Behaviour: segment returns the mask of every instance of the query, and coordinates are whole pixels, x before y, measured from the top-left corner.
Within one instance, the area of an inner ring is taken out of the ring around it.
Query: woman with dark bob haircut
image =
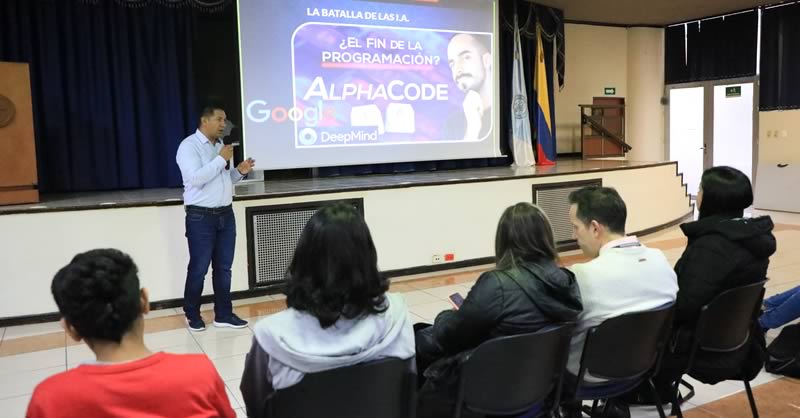
[[[670,396],[688,363],[689,351],[699,316],[702,307],[727,290],[765,280],[770,257],[776,250],[776,240],[772,233],[773,223],[769,216],[750,218],[744,217],[744,210],[753,204],[753,193],[750,181],[744,173],[732,167],[721,166],[708,169],[703,173],[697,200],[699,212],[698,220],[680,225],[688,240],[687,247],[675,266],[679,287],[676,303],[676,313],[671,348],[665,354],[659,375],[654,379],[662,396]],[[701,350],[697,354],[690,375],[701,382],[712,384],[732,378],[741,378],[741,371],[752,378],[760,371],[764,360],[762,351],[764,335],[760,327],[755,326],[751,332],[750,341],[737,351],[730,353],[705,352]],[[637,403],[652,403],[651,399],[638,395]],[[648,392],[642,388],[641,394]]]
[[[419,397],[418,417],[449,416],[461,364],[478,345],[492,338],[534,332],[554,323],[574,321],[583,308],[578,287],[573,273],[559,266],[551,225],[545,213],[539,208],[529,203],[518,203],[506,209],[500,218],[495,239],[496,268],[481,274],[459,309],[440,312],[431,326],[416,324],[417,365],[422,387]]]
[[[301,381],[304,375],[385,358],[411,359],[414,355],[414,336],[406,305],[402,296],[387,293],[389,283],[378,271],[376,250],[366,223],[358,211],[346,203],[335,203],[321,209],[309,220],[300,237],[287,276],[287,309],[260,321],[255,325],[253,345],[246,361],[241,388],[249,416],[265,416],[269,399],[274,392],[294,385]]]

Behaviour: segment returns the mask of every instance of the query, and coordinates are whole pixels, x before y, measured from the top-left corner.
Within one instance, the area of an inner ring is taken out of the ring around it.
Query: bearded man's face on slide
[[[487,136],[491,125],[491,109],[493,102],[493,79],[491,73],[492,58],[489,48],[474,35],[461,33],[454,36],[449,42],[447,52],[449,65],[456,85],[465,95],[462,105],[465,124],[462,140],[478,140]]]
[[[491,56],[486,47],[471,34],[458,34],[452,38],[448,46],[448,61],[452,74],[453,79],[460,90],[466,93],[469,91],[475,91],[481,93],[486,82],[490,83],[489,71],[491,64]]]

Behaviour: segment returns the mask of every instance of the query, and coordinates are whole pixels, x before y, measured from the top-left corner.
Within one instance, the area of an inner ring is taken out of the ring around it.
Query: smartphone
[[[464,301],[464,297],[460,294],[459,293],[455,293],[451,295],[450,294],[449,299],[451,303],[456,310],[460,308]]]

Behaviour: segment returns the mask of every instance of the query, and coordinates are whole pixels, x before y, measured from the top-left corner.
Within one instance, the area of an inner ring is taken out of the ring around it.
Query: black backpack
[[[796,378],[800,378],[800,324],[786,326],[768,347],[769,359],[766,363],[765,370],[770,373],[783,375]]]

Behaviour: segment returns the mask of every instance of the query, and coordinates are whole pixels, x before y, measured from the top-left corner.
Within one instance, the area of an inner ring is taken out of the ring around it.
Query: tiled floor
[[[231,404],[240,416],[245,417],[239,386],[245,357],[252,340],[252,327],[258,319],[285,309],[285,297],[278,295],[238,301],[234,303],[237,314],[251,321],[250,327],[240,330],[210,328],[203,333],[191,333],[186,330],[180,310],[168,309],[152,312],[147,317],[145,342],[151,349],[177,353],[205,353],[212,360],[226,384]],[[4,418],[22,417],[34,387],[48,376],[75,366],[94,357],[87,346],[69,341],[57,323],[0,328],[0,409]],[[466,294],[480,274],[491,265],[430,275],[418,275],[393,280],[391,291],[403,294],[408,304],[414,322],[431,322],[439,312],[450,307],[447,297],[456,292]],[[771,260],[767,296],[800,284],[800,259],[795,256],[800,247],[800,214],[772,214],[777,224],[775,232],[779,244],[778,251]],[[690,410],[687,416],[697,418],[750,416],[740,382],[723,382],[712,386],[693,381],[697,394],[683,409]],[[782,393],[800,393],[800,382],[763,373],[753,383],[758,404],[763,405],[761,417],[800,416],[800,396],[794,396],[794,405]],[[687,242],[677,227],[641,238],[647,245],[661,249],[672,264],[679,258]],[[578,250],[560,254],[565,265],[585,260]],[[657,417],[655,408],[633,408],[633,417]],[[204,307],[206,319],[212,319],[209,305]]]

